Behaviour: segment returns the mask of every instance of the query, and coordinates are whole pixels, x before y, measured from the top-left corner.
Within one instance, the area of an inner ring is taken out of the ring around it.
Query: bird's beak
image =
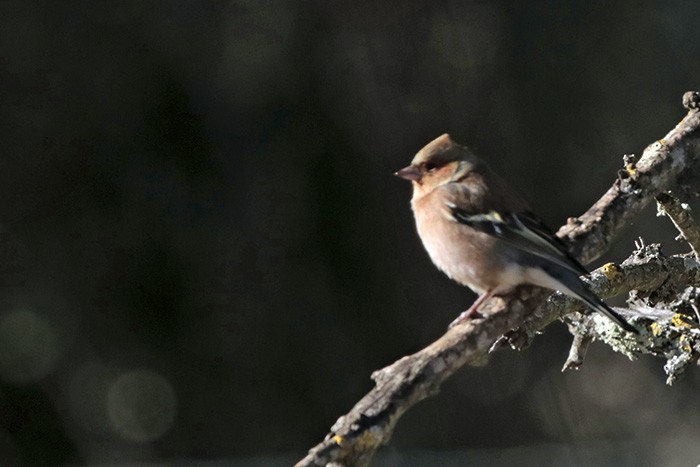
[[[420,171],[415,167],[410,165],[396,172],[394,175],[407,180],[415,181],[419,181],[422,177]]]

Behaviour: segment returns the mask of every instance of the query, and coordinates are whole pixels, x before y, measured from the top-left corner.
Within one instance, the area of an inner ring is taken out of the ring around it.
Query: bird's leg
[[[451,328],[468,320],[477,310],[484,301],[493,296],[493,290],[488,290],[481,295],[480,295],[470,307],[469,309],[461,313],[454,321],[450,323],[449,328]]]

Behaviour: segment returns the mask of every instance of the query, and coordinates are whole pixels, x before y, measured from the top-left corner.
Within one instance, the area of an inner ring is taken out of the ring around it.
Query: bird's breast
[[[523,281],[520,269],[517,265],[506,260],[503,249],[508,247],[504,245],[495,237],[475,230],[451,220],[447,211],[440,205],[432,206],[436,209],[422,209],[420,201],[413,203],[414,212],[418,233],[426,250],[434,264],[449,277],[479,293],[489,290],[501,290],[509,288]]]

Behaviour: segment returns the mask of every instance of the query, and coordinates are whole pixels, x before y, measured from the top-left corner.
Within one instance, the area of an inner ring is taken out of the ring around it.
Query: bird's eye
[[[429,162],[427,163],[426,163],[424,167],[427,172],[433,172],[437,167],[437,165],[435,163]]]

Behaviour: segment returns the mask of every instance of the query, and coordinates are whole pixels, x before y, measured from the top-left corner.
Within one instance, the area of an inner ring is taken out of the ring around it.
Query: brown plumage
[[[531,214],[528,203],[482,161],[466,148],[456,144],[445,134],[434,140],[418,152],[409,166],[398,171],[396,175],[413,182],[413,196],[411,202],[419,235],[433,263],[451,278],[479,293],[480,297],[454,324],[466,319],[490,296],[508,291],[520,284],[531,284],[557,290],[580,299],[592,308],[604,314],[626,330],[635,332],[634,328],[590,291],[578,277],[587,272],[566,250],[562,242]]]

